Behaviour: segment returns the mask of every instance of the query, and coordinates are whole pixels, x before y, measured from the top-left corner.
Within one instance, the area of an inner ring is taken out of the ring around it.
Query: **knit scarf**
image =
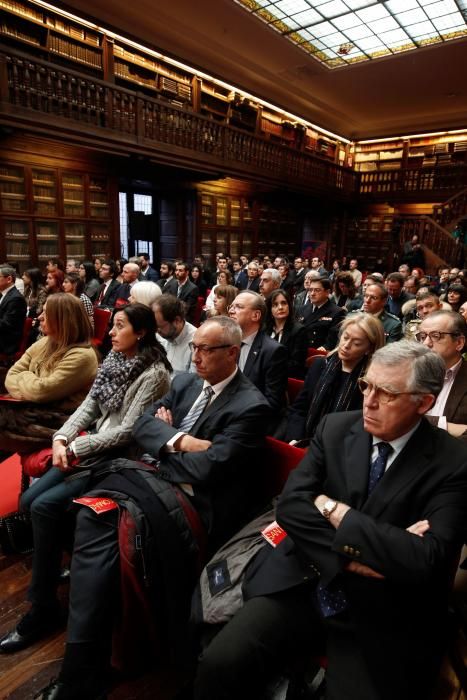
[[[346,377],[339,394],[336,396],[341,381],[342,363],[336,352],[327,358],[324,370],[316,386],[307,416],[305,433],[307,438],[312,436],[320,419],[330,412],[339,412],[349,410],[357,391],[357,379],[363,375],[366,368],[368,358],[365,356]]]
[[[123,353],[111,351],[107,356],[99,369],[90,391],[91,397],[103,404],[103,406],[111,412],[119,410],[123,402],[127,390],[134,380],[153,362],[153,358],[150,356],[137,355],[128,359]]]

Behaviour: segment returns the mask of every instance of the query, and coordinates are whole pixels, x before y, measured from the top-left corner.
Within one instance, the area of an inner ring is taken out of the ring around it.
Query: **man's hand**
[[[155,416],[169,425],[172,426],[173,424],[172,414],[170,410],[165,408],[166,407],[160,407],[155,414]]]
[[[200,452],[205,451],[211,446],[212,442],[208,440],[199,439],[192,436],[188,434],[184,434],[175,442],[173,446],[175,451],[190,452]]]
[[[362,576],[382,580],[386,577],[368,566],[354,561],[350,561],[344,567],[346,571]]]
[[[52,446],[53,451],[52,456],[52,462],[53,466],[57,467],[62,471],[66,471],[69,469],[66,448],[65,444],[63,440],[54,440]]]
[[[428,520],[421,520],[423,521],[418,521],[406,529],[410,533],[418,536],[423,537],[425,533],[430,529],[430,525]]]

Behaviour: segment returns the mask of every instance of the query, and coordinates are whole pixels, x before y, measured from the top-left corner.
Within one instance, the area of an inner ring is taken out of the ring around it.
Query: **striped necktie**
[[[385,442],[380,442],[376,445],[378,449],[378,455],[375,460],[371,463],[368,488],[368,495],[370,495],[385,472],[387,461],[393,449],[389,443]]]
[[[181,422],[179,429],[182,432],[189,432],[209,403],[214,392],[211,386],[206,386],[203,390],[200,398],[197,399]]]

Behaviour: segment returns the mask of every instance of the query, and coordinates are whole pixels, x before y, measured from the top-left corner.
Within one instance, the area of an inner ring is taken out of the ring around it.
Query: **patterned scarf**
[[[330,412],[339,412],[349,410],[351,405],[354,401],[356,393],[359,392],[357,385],[357,379],[365,373],[368,357],[364,357],[346,377],[338,396],[339,386],[341,381],[342,363],[336,352],[327,358],[324,370],[316,386],[307,416],[305,433],[307,437],[311,437],[314,433],[319,420]]]
[[[131,358],[127,358],[123,353],[112,351],[107,356],[99,369],[90,391],[91,397],[100,402],[111,412],[119,410],[123,402],[127,390],[132,383],[154,360],[152,356],[137,355]]]

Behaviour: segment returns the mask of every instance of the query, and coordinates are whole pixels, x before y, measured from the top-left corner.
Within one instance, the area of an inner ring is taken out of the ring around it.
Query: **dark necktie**
[[[385,471],[388,458],[393,449],[389,443],[383,442],[377,443],[378,455],[375,460],[371,463],[368,488],[368,495],[370,495],[383,475]]]
[[[186,415],[181,422],[179,428],[180,432],[189,432],[209,403],[214,392],[211,386],[208,386],[203,389],[203,396],[199,401],[194,403]]]

